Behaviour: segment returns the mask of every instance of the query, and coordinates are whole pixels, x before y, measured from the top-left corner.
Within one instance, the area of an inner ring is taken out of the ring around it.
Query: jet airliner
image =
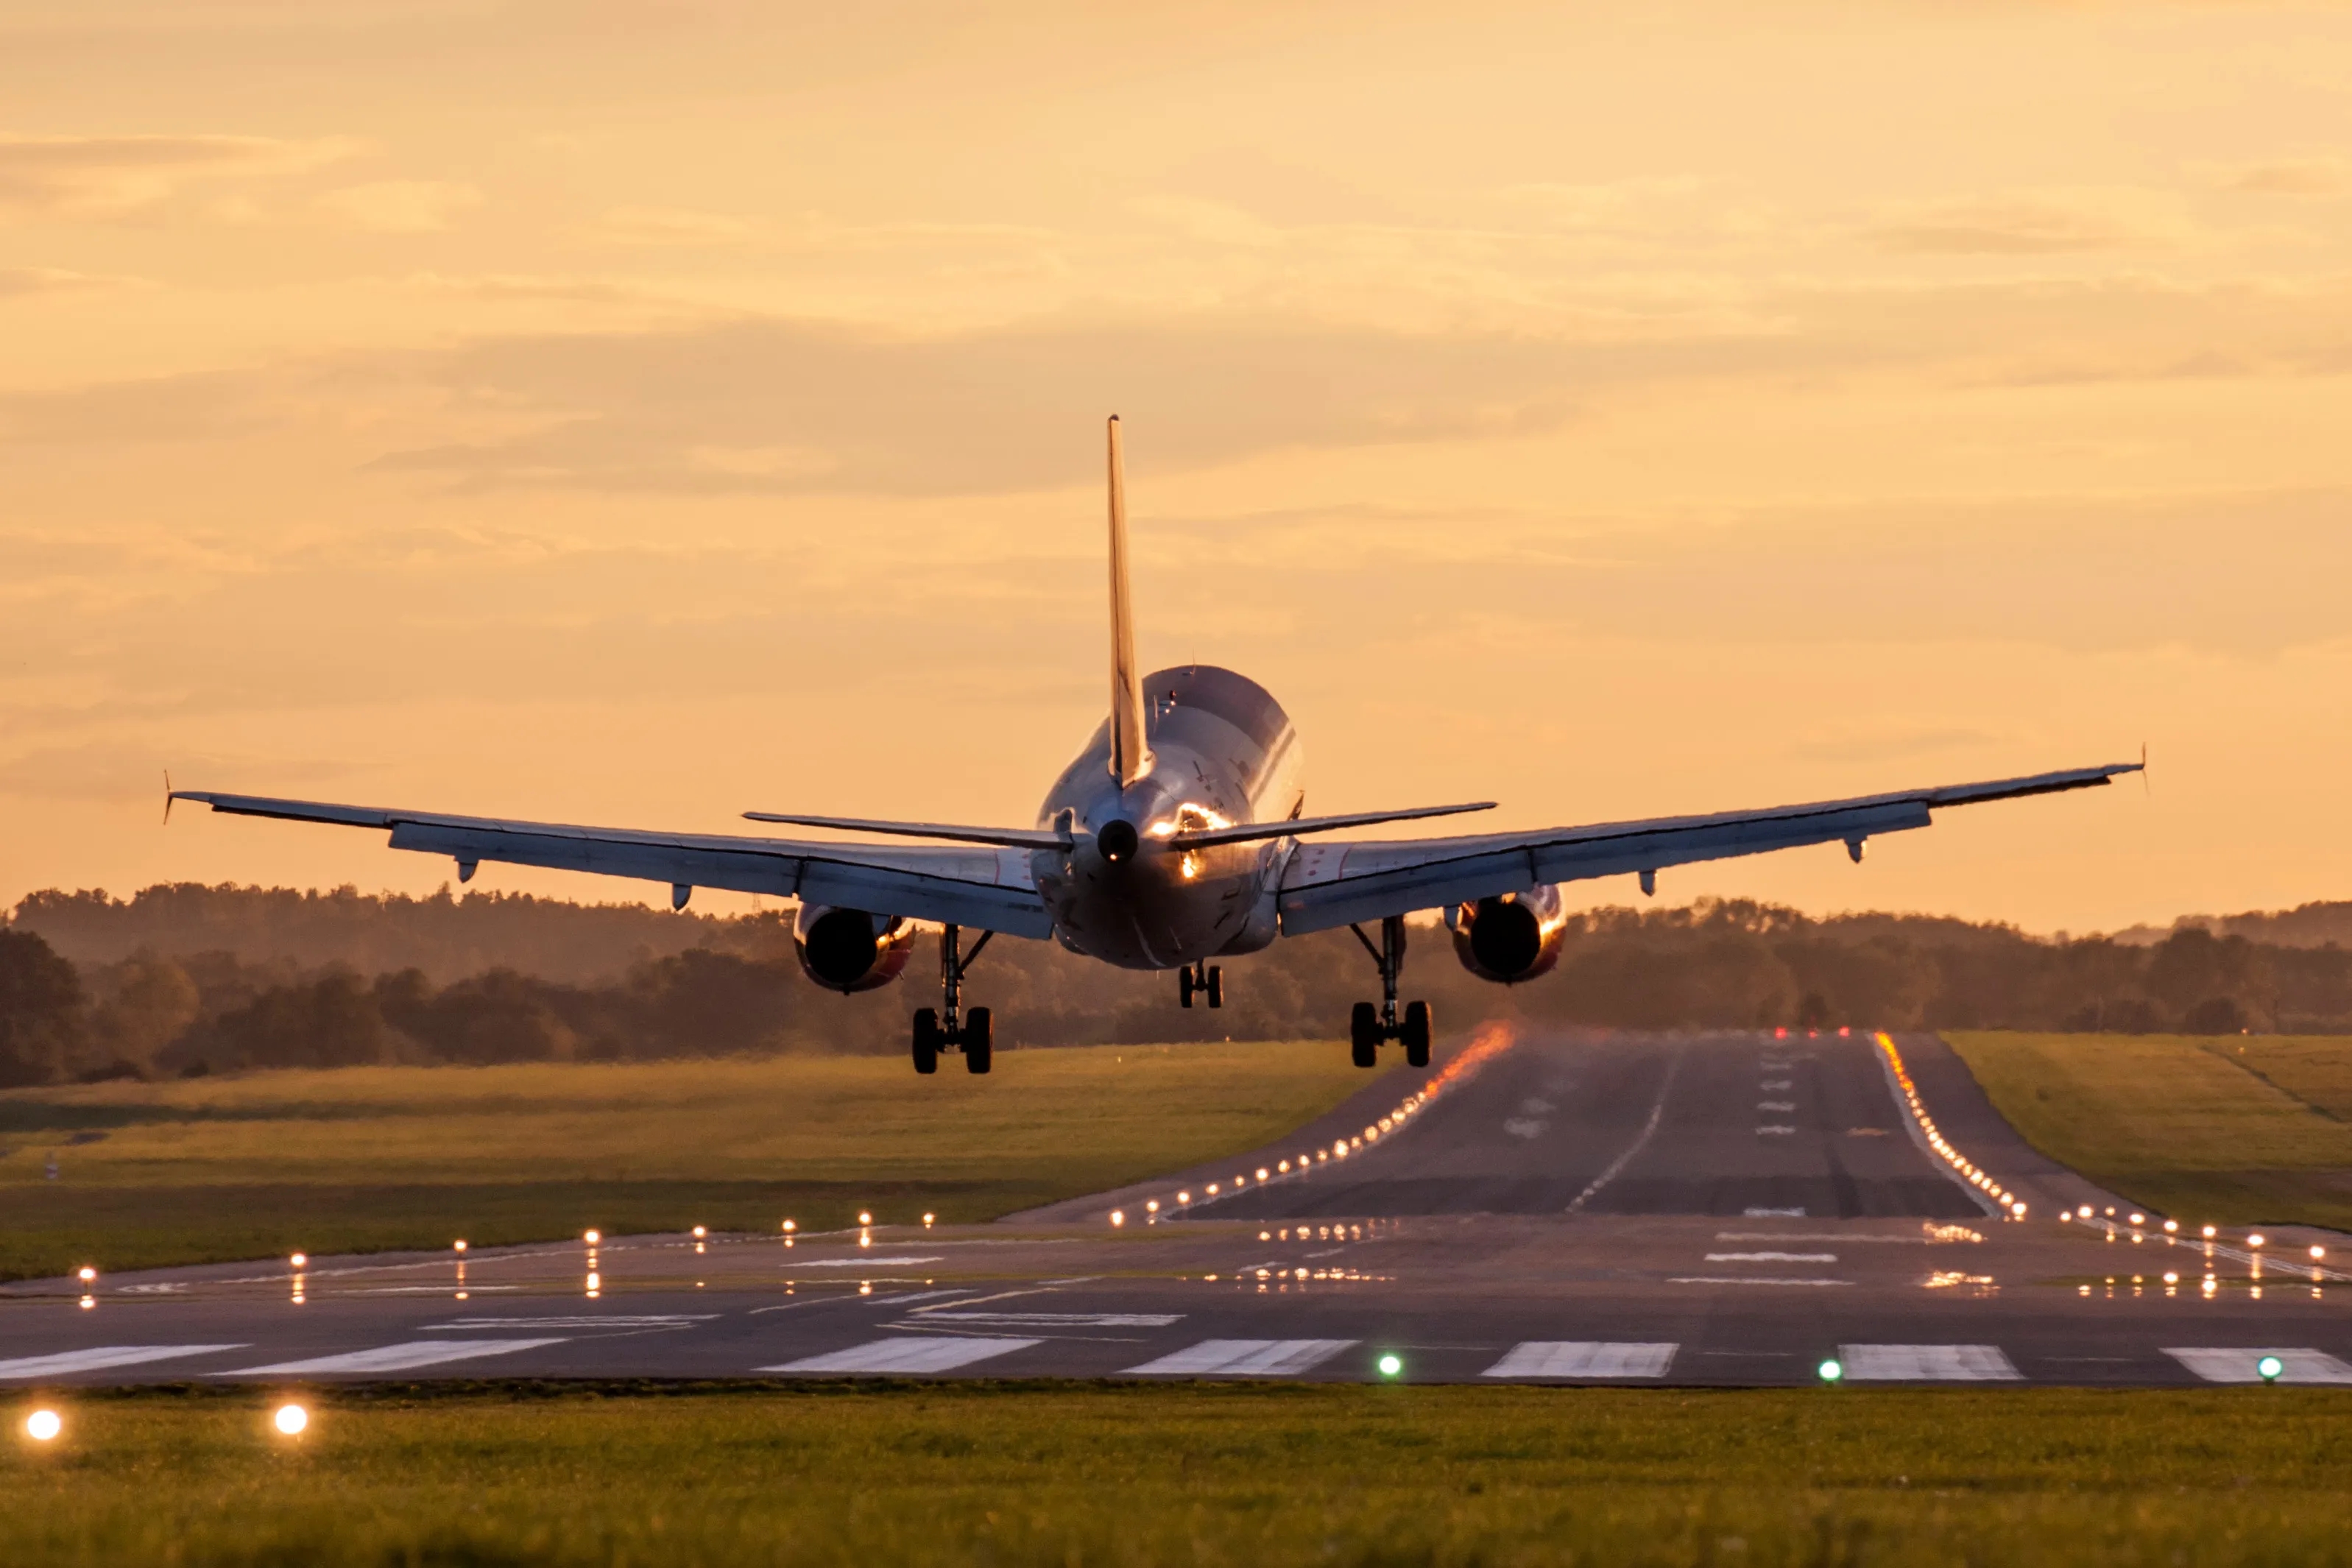
[[[795,953],[815,984],[845,994],[878,988],[901,976],[922,925],[939,927],[942,1005],[914,1012],[909,1043],[916,1070],[933,1074],[942,1054],[960,1054],[970,1073],[991,1070],[991,1010],[961,1004],[965,974],[994,934],[1057,941],[1073,952],[1128,969],[1175,972],[1180,1005],[1223,1005],[1221,957],[1261,951],[1280,938],[1349,926],[1371,957],[1382,996],[1354,1004],[1349,1029],[1353,1062],[1367,1068],[1393,1042],[1414,1068],[1428,1066],[1433,1023],[1425,1002],[1397,1003],[1409,914],[1441,910],[1458,960],[1481,979],[1508,984],[1537,978],[1557,963],[1565,920],[1561,883],[1632,873],[1648,895],[1664,868],[1805,846],[1842,844],[1856,862],[1874,836],[1928,826],[1937,809],[2100,785],[2145,763],[2119,763],[1776,808],[1485,835],[1365,841],[1326,839],[1333,830],[1487,810],[1493,802],[1307,816],[1302,744],[1288,715],[1266,689],[1231,669],[1193,664],[1144,674],[1136,661],[1119,420],[1108,423],[1110,689],[1109,715],[1047,792],[1034,828],[1000,828],[750,811],[749,820],[929,842],[899,845],[600,828],[197,791],[166,791],[221,812],[388,830],[390,847],[452,857],[464,882],[484,860],[667,882],[677,908],[699,886],[796,899]]]

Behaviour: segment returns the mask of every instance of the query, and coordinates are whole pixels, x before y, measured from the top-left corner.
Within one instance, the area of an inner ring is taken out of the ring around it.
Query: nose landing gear
[[[965,973],[994,934],[984,931],[967,954],[960,952],[960,927],[950,924],[942,928],[940,946],[943,996],[943,1009],[922,1008],[913,1014],[912,1058],[918,1074],[935,1074],[941,1052],[961,1050],[970,1074],[989,1074],[992,1065],[992,1016],[988,1007],[973,1007],[967,1013],[961,1009],[961,985]]]
[[[1192,1008],[1196,995],[1204,996],[1209,1008],[1222,1008],[1222,967],[1200,961],[1179,970],[1179,986],[1180,1006]]]
[[[1376,945],[1358,924],[1349,928],[1374,959],[1381,974],[1384,999],[1378,1008],[1370,1002],[1359,1002],[1352,1007],[1350,1021],[1351,1058],[1355,1066],[1368,1069],[1377,1065],[1378,1047],[1387,1039],[1403,1044],[1408,1066],[1420,1068],[1429,1066],[1433,1016],[1427,1003],[1416,1000],[1406,1005],[1401,1016],[1397,1000],[1398,981],[1407,943],[1402,916],[1391,916],[1381,920],[1380,942]]]

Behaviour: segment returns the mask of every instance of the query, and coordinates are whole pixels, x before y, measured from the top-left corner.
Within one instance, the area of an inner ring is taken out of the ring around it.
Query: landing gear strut
[[[1429,1066],[1432,1021],[1430,1006],[1423,1001],[1409,1002],[1400,1017],[1397,997],[1398,981],[1407,943],[1403,917],[1392,916],[1382,919],[1378,945],[1356,924],[1349,928],[1374,959],[1381,975],[1384,999],[1377,1008],[1370,1001],[1354,1004],[1350,1022],[1351,1058],[1356,1067],[1368,1068],[1376,1066],[1378,1048],[1385,1040],[1397,1040],[1404,1046],[1408,1064],[1416,1068]]]
[[[1203,959],[1179,971],[1180,1006],[1192,1008],[1196,994],[1205,996],[1207,1007],[1217,1008],[1222,1006],[1222,966],[1208,964]]]
[[[970,1074],[988,1074],[992,1065],[992,1017],[988,1007],[974,1007],[965,1014],[961,1007],[961,987],[964,975],[994,934],[984,931],[967,954],[960,952],[961,927],[951,924],[942,928],[940,942],[943,1009],[922,1008],[913,1014],[912,1053],[915,1068],[919,1074],[935,1074],[941,1051],[961,1050]]]

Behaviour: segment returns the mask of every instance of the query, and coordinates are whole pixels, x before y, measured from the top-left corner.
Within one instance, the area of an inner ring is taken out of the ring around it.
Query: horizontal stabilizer
[[[741,815],[751,821],[1034,849],[1066,851],[1074,844],[1069,835],[1045,830],[985,827],[749,811]]]
[[[1492,810],[1497,803],[1482,802],[1286,820],[1176,833],[1166,841],[1173,847],[1192,848],[1288,837],[1391,822]]]

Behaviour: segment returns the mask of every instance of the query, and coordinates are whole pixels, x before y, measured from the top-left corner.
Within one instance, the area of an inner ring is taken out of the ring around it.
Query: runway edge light
[[[1844,1371],[1842,1362],[1835,1357],[1822,1360],[1817,1369],[1818,1376],[1824,1384],[1835,1384],[1843,1379]]]
[[[2255,1369],[2266,1385],[2274,1384],[2284,1370],[2283,1361],[2277,1355],[2264,1355],[2257,1361]]]
[[[1387,1352],[1380,1356],[1376,1364],[1380,1374],[1384,1378],[1393,1378],[1401,1374],[1403,1368],[1402,1358],[1393,1352]]]

